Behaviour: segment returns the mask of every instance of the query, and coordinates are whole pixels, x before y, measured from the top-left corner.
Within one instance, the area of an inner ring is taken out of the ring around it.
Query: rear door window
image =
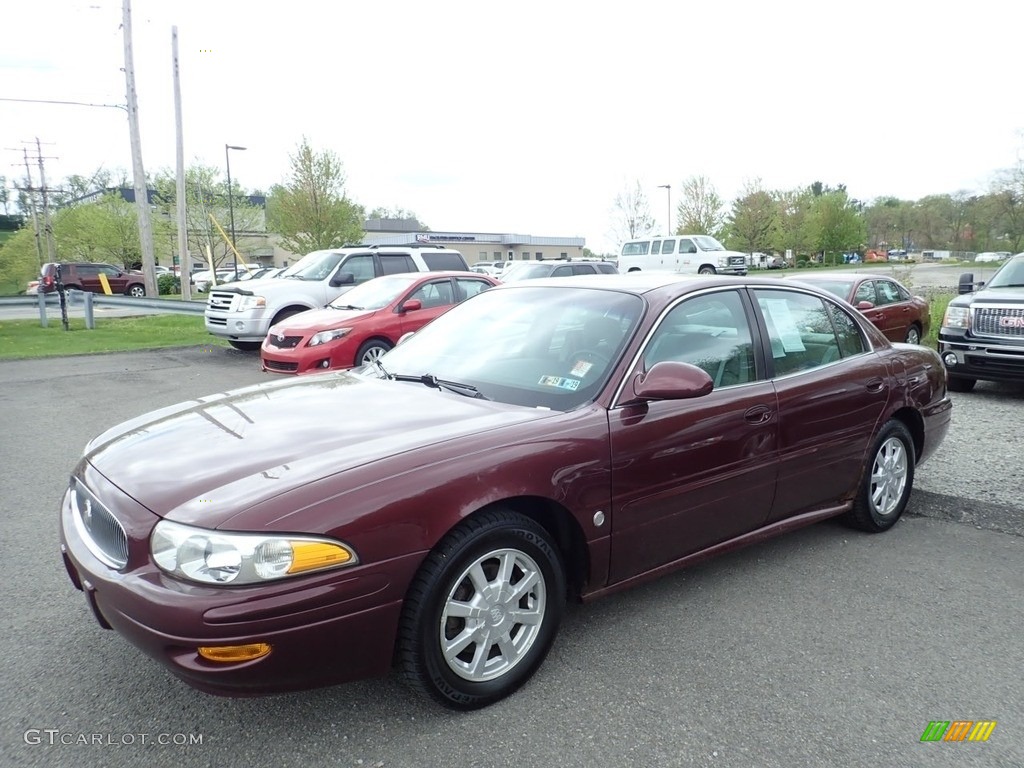
[[[455,252],[449,253],[422,253],[421,256],[430,271],[444,271],[449,270],[460,271],[464,271],[468,270],[468,266],[461,253]]]

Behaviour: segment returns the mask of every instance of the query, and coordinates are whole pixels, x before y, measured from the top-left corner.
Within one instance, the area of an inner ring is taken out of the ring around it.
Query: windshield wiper
[[[418,382],[432,388],[443,389],[471,398],[489,400],[476,387],[464,383],[440,379],[428,373],[420,375],[398,374],[390,374],[389,379],[396,381]]]
[[[365,308],[347,304],[349,305],[337,305],[331,304],[327,305],[335,309],[342,310],[361,310]]]

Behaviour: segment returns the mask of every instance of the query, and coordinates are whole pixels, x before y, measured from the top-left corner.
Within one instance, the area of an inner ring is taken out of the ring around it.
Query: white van
[[[715,238],[705,235],[677,235],[665,237],[651,237],[629,241],[623,244],[619,257],[618,268],[620,273],[639,271],[669,271],[685,273],[747,275],[748,268],[746,254],[728,250]]]

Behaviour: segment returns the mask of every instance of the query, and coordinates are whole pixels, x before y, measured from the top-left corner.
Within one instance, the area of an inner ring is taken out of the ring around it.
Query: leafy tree
[[[3,207],[4,216],[9,216],[10,191],[7,185],[7,180],[5,176],[0,175],[0,203]]]
[[[375,207],[365,218],[369,219],[412,220],[416,222],[417,231],[430,232],[430,228],[420,220],[414,212],[400,207],[390,209],[382,207]]]
[[[813,239],[816,250],[823,253],[827,262],[838,263],[838,255],[846,251],[858,249],[862,244],[866,235],[865,223],[844,191],[830,191],[814,197],[808,222],[810,235]]]
[[[61,209],[53,216],[54,236],[58,257],[67,260],[98,261],[110,263],[128,268],[138,263],[141,259],[137,212],[135,205],[124,200],[120,193],[112,192],[103,195],[96,200]]]
[[[1020,159],[1016,167],[1003,170],[997,174],[992,184],[990,195],[996,235],[993,239],[1006,245],[1004,249],[1015,253],[1020,251],[1024,242],[1024,159]]]
[[[654,231],[656,225],[651,213],[649,203],[640,181],[636,180],[632,185],[628,185],[620,192],[616,196],[613,207],[612,239],[619,243],[649,234]]]
[[[725,223],[724,204],[711,181],[706,176],[693,176],[683,182],[681,189],[681,199],[677,208],[677,217],[679,224],[675,234],[703,234],[715,237],[720,237]]]
[[[0,290],[7,292],[23,292],[26,288],[27,282],[39,275],[40,266],[33,227],[24,227],[13,234],[0,248]]]
[[[793,251],[796,256],[809,255],[816,250],[810,226],[810,212],[813,198],[810,189],[798,189],[774,193],[778,213],[777,226],[773,249],[778,252]]]
[[[283,247],[298,254],[359,242],[363,239],[364,208],[345,196],[345,177],[341,160],[331,150],[316,153],[304,136],[295,153],[289,156],[291,164],[291,175],[285,184],[272,187],[267,203],[267,221],[269,229],[281,235]]]
[[[760,179],[746,185],[742,196],[733,202],[732,209],[728,222],[728,239],[730,246],[747,253],[762,252],[771,252],[778,237],[780,212],[776,201],[771,194],[763,188]]]
[[[214,269],[225,263],[234,263],[235,259],[228,244],[213,220],[230,236],[230,211],[227,185],[217,167],[195,164],[185,170],[186,225],[188,229],[188,249],[194,259],[208,263],[211,255]],[[154,217],[154,228],[161,222],[161,234],[154,233],[154,242],[168,244],[169,253],[177,254],[176,232],[177,206],[176,173],[165,169],[158,174],[154,184],[161,216]],[[232,180],[230,207],[233,211],[237,248],[243,257],[248,246],[246,234],[265,231],[263,210],[249,202],[247,194],[236,181]]]

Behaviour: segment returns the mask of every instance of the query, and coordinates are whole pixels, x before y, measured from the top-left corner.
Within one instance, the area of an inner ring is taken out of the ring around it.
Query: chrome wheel
[[[388,351],[385,347],[378,345],[374,345],[366,348],[362,353],[360,357],[360,364],[364,365],[373,363],[384,354]]]
[[[539,635],[543,622],[547,597],[544,577],[539,566],[531,557],[516,549],[499,549],[477,558],[456,580],[444,603],[439,629],[442,655],[449,668],[462,679],[473,682],[483,682],[505,674],[527,655]]]
[[[919,344],[921,339],[920,332],[916,326],[912,326],[908,329],[906,337],[905,342],[909,344]]]
[[[870,484],[870,501],[873,511],[881,517],[887,517],[897,510],[903,498],[908,476],[908,456],[903,442],[898,437],[890,437],[880,446],[873,463]]]

